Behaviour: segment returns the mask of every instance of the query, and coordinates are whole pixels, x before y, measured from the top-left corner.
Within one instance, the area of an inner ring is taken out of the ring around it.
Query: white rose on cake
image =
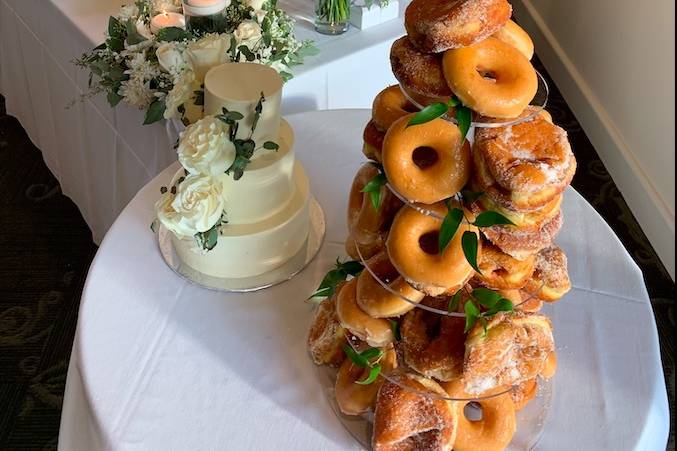
[[[197,80],[202,83],[206,74],[211,68],[229,61],[228,50],[230,47],[230,40],[228,35],[211,34],[207,34],[199,40],[194,42],[189,43],[186,53],[195,73]]]
[[[262,35],[262,31],[260,25],[255,21],[250,20],[246,20],[241,23],[233,33],[238,43],[254,43],[260,39]]]
[[[196,175],[190,174],[177,186],[175,195],[170,191],[166,192],[156,204],[156,214],[161,223],[169,230],[176,235],[183,238],[194,237],[197,233],[206,232],[219,222],[225,209],[225,200],[222,189],[222,182],[217,178],[200,174]]]
[[[236,152],[234,145],[228,138],[228,126],[221,121],[212,116],[207,116],[189,127],[182,133],[178,148],[178,158],[183,167],[191,174],[204,174],[216,176],[225,172],[235,160]]]

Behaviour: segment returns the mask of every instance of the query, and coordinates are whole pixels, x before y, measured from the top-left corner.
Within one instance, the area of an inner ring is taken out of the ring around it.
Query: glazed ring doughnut
[[[402,374],[391,377],[395,382],[389,380],[384,383],[379,391],[376,402],[372,441],[372,451],[432,450],[443,451],[451,451],[454,447],[460,415],[458,404],[437,397],[420,394],[431,392],[435,395],[446,397],[446,392],[435,381],[413,374]]]
[[[406,98],[398,85],[394,85],[385,89],[378,94],[373,102],[372,113],[372,119],[378,130],[385,133],[395,121],[408,114],[417,112],[417,110]]]
[[[549,302],[557,301],[562,298],[571,288],[571,284],[568,272],[567,258],[563,251],[556,244],[543,249],[536,255],[533,275],[526,285],[528,291],[536,293],[540,299]]]
[[[405,27],[412,42],[424,53],[438,53],[450,49],[464,47],[480,42],[500,29],[510,18],[512,11],[510,4],[505,0],[413,0],[407,8],[405,14]]]
[[[509,392],[500,395],[472,402],[480,405],[483,417],[477,421],[471,421],[464,414],[465,406],[472,401],[453,401],[459,406],[460,416],[459,414],[458,432],[454,446],[454,451],[474,451],[478,450],[489,451],[497,451],[505,449],[511,441],[516,430],[516,423],[515,406]],[[464,390],[463,380],[459,378],[453,381],[441,384],[450,397],[463,399],[473,397]],[[503,390],[499,388],[496,392]]]
[[[348,358],[346,358],[338,371],[335,387],[335,395],[337,403],[341,412],[347,415],[360,415],[372,409],[375,403],[378,391],[385,379],[381,376],[374,382],[368,385],[361,385],[356,383],[357,381],[364,380],[369,376],[370,368],[363,368],[356,365]],[[397,367],[397,361],[396,352],[391,344],[384,350],[384,355],[379,362],[382,368],[382,373],[388,373]]]
[[[423,96],[448,98],[452,96],[452,92],[445,79],[442,67],[442,55],[421,53],[413,46],[406,35],[393,43],[390,56],[391,66],[394,76],[407,91]]]
[[[465,319],[460,317],[444,316],[421,309],[415,309],[405,315],[400,326],[402,339],[401,343],[404,359],[407,365],[424,376],[434,378],[441,381],[448,381],[461,376],[463,371],[463,363],[465,348]],[[432,307],[446,311],[447,301],[440,298],[427,298],[424,303]]]
[[[373,347],[383,347],[395,340],[390,322],[385,319],[376,319],[371,317],[359,308],[356,298],[357,279],[351,279],[341,290],[338,296],[336,308],[338,317],[343,327],[347,329],[353,334]]]
[[[486,128],[476,132],[473,152],[476,180],[482,190],[496,202],[514,211],[533,211],[544,207],[561,193],[570,184],[576,169],[576,160],[564,130],[548,121],[540,114],[522,122],[511,126],[495,128]]]
[[[378,210],[375,209],[369,196],[361,191],[380,172],[373,164],[367,163],[360,168],[356,175],[351,188],[348,205],[348,226],[350,237],[354,241],[354,245],[359,246],[363,257],[369,258],[382,249],[386,233],[395,213],[402,205],[401,201],[393,195],[391,191],[384,185],[381,189],[381,203]],[[348,248],[353,245],[348,244]]]
[[[333,366],[338,366],[343,362],[345,355],[342,348],[346,341],[346,331],[341,325],[336,312],[336,303],[337,293],[342,289],[342,284],[337,287],[333,296],[325,300],[318,306],[309,333],[308,340],[308,345],[309,351],[315,363],[319,365],[326,364]]]
[[[395,122],[386,135],[383,146],[383,166],[388,180],[401,195],[411,201],[431,204],[451,197],[460,191],[468,181],[471,169],[471,159],[468,141],[463,139],[457,126],[440,118],[420,125],[407,127],[413,115],[407,115]]]
[[[383,281],[387,283],[392,290],[400,295],[399,296],[385,289],[372,275],[368,270],[363,270],[358,277],[357,288],[357,302],[361,309],[373,318],[380,318],[397,317],[415,308],[414,302],[420,302],[425,295],[411,286],[399,274],[391,263],[386,252],[382,251],[367,261],[366,265]],[[400,296],[408,299],[413,302],[404,301]]]
[[[515,48],[495,38],[491,37],[477,44],[445,52],[443,59],[443,69],[448,85],[464,105],[482,115],[498,118],[516,118],[522,113],[536,95],[538,84],[536,72],[530,62]]]
[[[478,395],[499,387],[509,387],[533,378],[542,372],[548,355],[555,349],[551,322],[546,315],[516,311],[510,314],[502,313],[494,315],[486,326],[486,333],[483,325],[476,324],[467,336],[463,378],[466,392]]]
[[[535,257],[533,256],[521,261],[516,259],[505,253],[490,243],[485,242],[482,246],[482,253],[481,257],[478,261],[478,265],[481,271],[475,276],[481,284],[492,289],[515,289],[522,288],[530,278],[534,271]]]
[[[510,395],[514,404],[515,410],[518,411],[522,410],[536,395],[538,390],[538,383],[536,378],[528,380],[519,385],[512,388],[510,392]]]
[[[363,147],[363,153],[368,159],[376,161],[380,163],[382,151],[383,141],[385,137],[385,133],[378,130],[373,120],[366,125],[363,135],[364,146]]]
[[[438,252],[438,236],[443,221],[435,217],[426,215],[407,207],[400,210],[393,222],[386,244],[391,261],[400,274],[413,286],[431,296],[436,296],[446,293],[454,293],[472,277],[474,271],[466,259],[461,246],[462,236],[467,230],[479,235],[478,228],[465,222],[460,225],[455,235],[442,254]],[[438,203],[425,207],[442,217],[448,212],[444,204]],[[481,258],[481,241],[478,250],[478,258]],[[470,213],[466,212],[467,216],[472,217]]]
[[[557,215],[543,223],[540,227],[519,227],[499,225],[485,228],[482,228],[482,234],[490,241],[504,252],[519,260],[524,260],[529,258],[543,249],[551,245],[553,240],[561,228],[563,221],[561,210],[558,210]]]
[[[521,52],[528,60],[532,59],[534,51],[534,45],[528,33],[524,30],[512,20],[508,20],[504,26],[495,33],[492,36],[512,46]]]

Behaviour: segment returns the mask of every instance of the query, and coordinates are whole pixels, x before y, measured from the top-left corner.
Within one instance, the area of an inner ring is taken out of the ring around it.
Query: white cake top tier
[[[260,99],[262,92],[265,98],[260,118],[252,138],[258,147],[267,141],[273,141],[277,140],[280,124],[280,110],[283,81],[279,74],[272,68],[257,63],[225,63],[210,70],[207,74],[205,80],[205,115],[216,115],[221,114],[224,107],[229,111],[237,111],[245,117],[240,122],[237,139],[248,139],[255,115],[255,108]]]

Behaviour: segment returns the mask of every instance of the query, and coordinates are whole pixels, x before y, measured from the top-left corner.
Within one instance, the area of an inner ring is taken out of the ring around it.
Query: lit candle
[[[150,25],[152,33],[156,33],[160,30],[164,28],[175,27],[184,29],[186,25],[185,18],[182,14],[171,12],[164,12],[152,18]]]
[[[183,5],[184,13],[189,16],[207,16],[221,13],[225,9],[231,4],[231,0],[184,0]]]

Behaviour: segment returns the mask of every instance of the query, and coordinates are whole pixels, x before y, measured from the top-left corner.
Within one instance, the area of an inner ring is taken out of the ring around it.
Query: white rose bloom
[[[153,35],[150,29],[149,25],[146,24],[143,20],[139,19],[136,22],[136,29],[137,33],[143,37],[148,40],[152,40],[153,39]]]
[[[263,9],[263,7],[267,2],[267,0],[245,0],[245,5],[251,8],[256,11]]]
[[[124,22],[137,17],[139,13],[138,7],[135,5],[126,5],[121,8],[119,12],[117,17],[119,21]]]
[[[212,116],[208,116],[189,126],[182,134],[177,151],[179,161],[186,170],[192,174],[205,174],[216,176],[223,173],[231,166],[235,159],[236,153],[234,145],[228,138],[228,126],[221,121]]]
[[[167,95],[165,102],[166,107],[164,115],[165,119],[178,118],[179,116],[178,108],[191,100],[194,94],[195,78],[194,73],[188,69],[180,76],[176,78],[172,89]]]
[[[226,204],[221,180],[207,175],[197,174],[190,174],[177,186],[176,195],[170,195],[170,200],[162,197],[156,206],[159,220],[170,230],[181,237],[191,237],[198,233],[209,231],[221,218]]]
[[[156,51],[156,55],[160,66],[169,73],[175,76],[180,75],[188,65],[187,57],[182,49],[173,42],[161,44]]]
[[[198,40],[189,44],[186,53],[196,75],[196,79],[202,83],[207,72],[212,68],[228,61],[228,56],[227,52],[230,46],[230,39],[228,35],[209,34]]]
[[[233,33],[238,43],[252,43],[256,41],[261,38],[261,29],[260,25],[256,22],[251,20],[246,20],[241,23]]]

